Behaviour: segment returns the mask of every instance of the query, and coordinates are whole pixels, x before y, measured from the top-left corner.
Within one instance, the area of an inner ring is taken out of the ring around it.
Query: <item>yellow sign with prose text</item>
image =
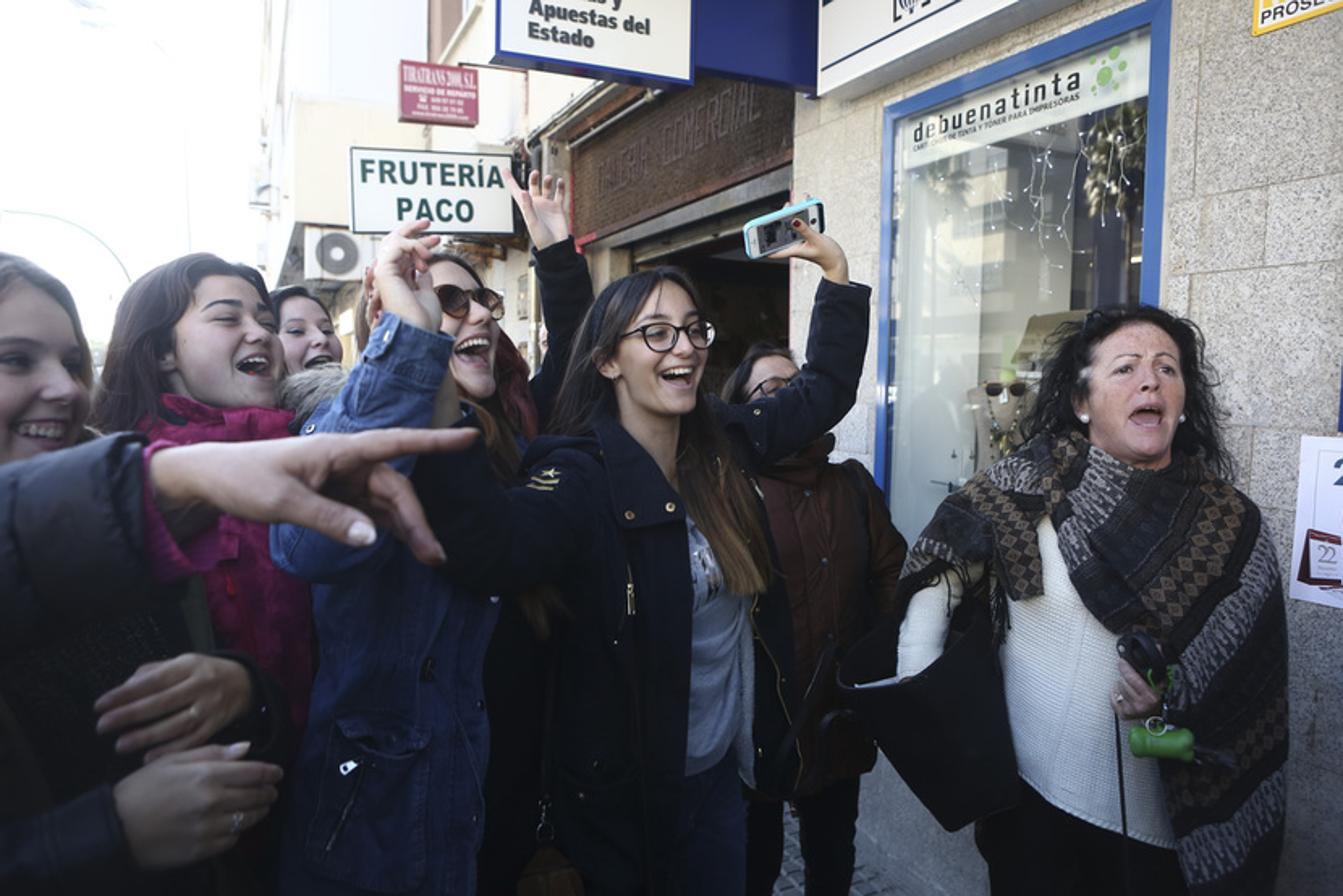
[[[1343,8],[1343,0],[1253,0],[1254,12],[1252,31],[1255,37]]]

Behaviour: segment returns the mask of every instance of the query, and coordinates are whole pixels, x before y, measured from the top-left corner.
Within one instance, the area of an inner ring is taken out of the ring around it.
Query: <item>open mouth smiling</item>
[[[669,369],[660,373],[660,377],[666,382],[673,383],[680,385],[688,385],[692,379],[695,369],[693,366],[677,366]]]
[[[63,443],[68,433],[70,424],[64,421],[52,420],[44,420],[40,421],[21,421],[14,424],[11,428],[19,435],[27,438],[56,443]]]
[[[489,351],[491,343],[486,336],[476,336],[458,341],[454,350],[455,355],[474,358],[481,358]]]
[[[264,377],[270,375],[271,361],[265,354],[254,354],[244,358],[235,364],[235,368],[246,375]]]
[[[302,365],[307,369],[311,369],[325,364],[336,363],[334,357],[328,354],[323,353],[313,357]]]

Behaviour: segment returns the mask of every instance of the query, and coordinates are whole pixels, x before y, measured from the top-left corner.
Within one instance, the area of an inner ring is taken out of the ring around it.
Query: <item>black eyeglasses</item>
[[[677,343],[681,332],[685,332],[692,347],[699,349],[706,349],[713,344],[715,337],[715,328],[711,322],[702,319],[683,326],[676,326],[669,323],[653,323],[644,325],[622,334],[621,339],[637,334],[641,336],[647,347],[653,352],[664,353],[673,350]]]
[[[758,393],[763,397],[769,397],[789,385],[792,381],[794,377],[776,377],[768,377],[760,382],[747,394],[746,399],[749,402]]]
[[[505,314],[504,298],[492,290],[486,288],[468,289],[448,284],[433,288],[443,312],[451,317],[459,319],[467,315],[470,303],[473,301],[485,308],[495,321],[501,321]]]

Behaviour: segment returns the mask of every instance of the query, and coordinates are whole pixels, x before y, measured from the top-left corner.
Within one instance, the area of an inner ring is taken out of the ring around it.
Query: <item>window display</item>
[[[1047,337],[1060,322],[1097,307],[1138,303],[1142,261],[1149,43],[1146,29],[1020,74],[897,121],[893,149],[891,332],[890,490],[898,529],[918,533],[944,495],[1021,443],[1021,421],[1028,415]]]

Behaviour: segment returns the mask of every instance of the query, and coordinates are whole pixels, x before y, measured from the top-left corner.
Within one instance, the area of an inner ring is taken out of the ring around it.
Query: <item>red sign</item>
[[[401,121],[440,125],[473,127],[478,123],[478,72],[472,68],[439,65],[401,60],[400,65]]]

